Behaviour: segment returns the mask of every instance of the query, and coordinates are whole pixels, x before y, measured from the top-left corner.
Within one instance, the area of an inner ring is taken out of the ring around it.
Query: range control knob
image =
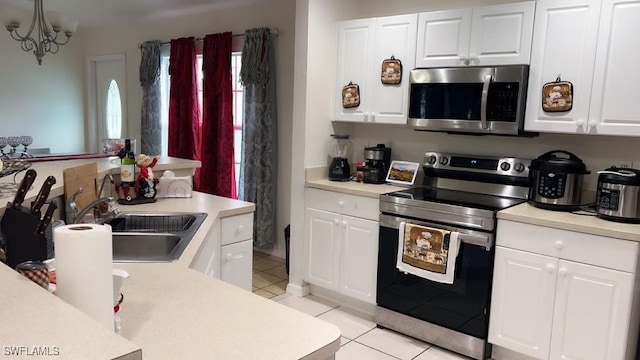
[[[516,172],[523,172],[525,169],[525,165],[521,163],[516,163],[514,168]]]
[[[505,171],[509,171],[511,167],[511,165],[507,162],[503,162],[500,166],[501,170]]]
[[[430,155],[427,159],[428,164],[433,165],[437,162],[437,157],[434,155]]]
[[[449,161],[449,159],[445,156],[446,157],[442,157],[439,162],[442,165],[447,165]]]

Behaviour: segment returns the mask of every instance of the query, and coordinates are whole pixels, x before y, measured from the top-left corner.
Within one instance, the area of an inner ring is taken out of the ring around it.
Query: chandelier
[[[6,25],[6,29],[10,32],[11,37],[16,40],[20,41],[22,50],[27,51],[32,51],[36,57],[39,65],[41,65],[43,56],[47,53],[56,54],[59,50],[60,46],[68,43],[77,25],[77,22],[68,22],[63,32],[66,37],[65,41],[59,41],[58,36],[62,28],[62,19],[58,18],[48,21],[45,17],[43,6],[43,0],[34,0],[34,12],[31,24],[26,35],[22,36],[18,34],[17,30],[20,26],[20,22],[16,20],[12,20]]]

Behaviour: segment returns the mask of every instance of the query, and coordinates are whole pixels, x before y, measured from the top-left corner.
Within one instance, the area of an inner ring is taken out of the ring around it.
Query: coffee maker
[[[374,147],[365,147],[364,152],[365,164],[363,178],[363,183],[377,184],[381,184],[385,183],[387,172],[390,164],[391,148],[386,147],[384,144],[379,144]]]
[[[334,134],[332,136],[334,140],[334,153],[329,168],[328,179],[334,181],[349,181],[351,177],[350,167],[348,159],[351,144],[350,135]]]

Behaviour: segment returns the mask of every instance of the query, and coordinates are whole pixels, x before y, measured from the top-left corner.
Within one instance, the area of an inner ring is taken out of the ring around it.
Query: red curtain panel
[[[234,159],[233,103],[231,61],[232,32],[208,35],[204,38],[203,51],[203,63],[204,81],[201,156],[202,166],[199,178],[198,190],[203,192],[236,199],[236,189]]]
[[[171,78],[169,112],[168,156],[197,160],[200,160],[201,119],[197,91],[197,62],[194,38],[171,39],[169,74]],[[196,171],[195,182],[195,188],[199,186],[198,171]]]

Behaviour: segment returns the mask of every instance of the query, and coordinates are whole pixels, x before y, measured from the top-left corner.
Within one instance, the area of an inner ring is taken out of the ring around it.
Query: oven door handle
[[[488,129],[487,116],[487,104],[489,91],[489,87],[491,83],[492,79],[492,74],[488,74],[484,76],[484,80],[481,98],[481,111],[480,116],[482,129]]]
[[[467,233],[454,228],[450,228],[436,224],[420,221],[405,219],[382,214],[379,216],[379,222],[380,226],[395,229],[399,229],[400,223],[403,221],[408,224],[412,224],[425,226],[448,231],[454,231],[458,232],[458,239],[462,242],[469,244],[483,247],[488,251],[493,247],[493,237],[489,234],[477,232],[472,233]]]

